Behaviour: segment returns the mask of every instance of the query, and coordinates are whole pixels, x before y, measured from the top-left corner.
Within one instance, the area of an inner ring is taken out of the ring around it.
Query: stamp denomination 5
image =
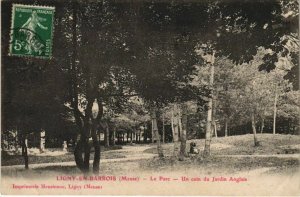
[[[9,55],[23,56],[36,57],[50,59],[52,54],[52,48],[53,26],[53,21],[55,9],[54,7],[40,6],[29,5],[13,4],[12,13],[11,35],[10,42]]]

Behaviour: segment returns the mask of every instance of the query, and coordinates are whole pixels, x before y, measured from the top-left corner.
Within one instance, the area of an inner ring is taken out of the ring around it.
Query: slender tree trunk
[[[89,139],[91,127],[91,119],[90,121],[88,115],[86,115],[83,128],[81,131],[80,137],[78,142],[77,143],[74,151],[75,161],[78,167],[83,173],[87,173],[89,170],[90,149],[91,148],[89,144]],[[86,107],[89,108],[89,105]],[[81,155],[84,154],[84,157]]]
[[[210,154],[210,145],[211,141],[212,123],[212,119],[213,101],[213,92],[214,74],[214,65],[212,62],[211,67],[210,76],[210,80],[211,94],[212,94],[209,99],[208,106],[207,118],[206,129],[205,142],[204,153],[204,157],[208,157]]]
[[[25,167],[25,169],[29,169],[28,153],[28,140],[26,134],[23,134],[22,139],[22,155],[24,159]]]
[[[95,111],[97,111],[96,109],[93,113],[91,106],[91,114],[94,113],[94,114],[97,113],[97,115],[92,115],[91,126],[91,136],[93,141],[94,151],[93,169],[93,173],[95,174],[99,174],[100,164],[100,138],[98,134],[97,136],[97,132],[99,133],[97,129],[99,125],[100,124],[98,124],[103,115],[103,105],[101,101],[94,100],[94,102],[97,102],[98,106],[98,113]],[[109,141],[109,130],[108,131],[108,143]],[[107,123],[107,129],[109,129],[108,125]],[[89,150],[90,152],[90,147]],[[90,154],[89,152],[88,154]]]
[[[133,140],[136,144],[137,142],[137,131],[134,132]]]
[[[187,107],[184,103],[182,106],[182,122],[181,120],[182,124],[181,123],[182,127],[180,138],[180,149],[179,160],[181,160],[182,161],[186,155],[186,143],[187,127]]]
[[[133,142],[133,136],[134,134],[132,130],[130,133],[130,144],[134,143]]]
[[[180,147],[179,140],[179,116],[177,103],[176,105],[175,103],[173,108],[172,115],[172,126],[173,124],[172,129],[173,129],[172,132],[173,136],[174,148],[173,156],[177,157],[176,156],[178,155],[179,145]]]
[[[251,115],[251,119],[252,129],[254,137],[254,146],[258,146],[259,144],[258,139],[257,141],[256,130],[256,125],[254,113],[252,111]]]
[[[179,142],[181,138],[180,138],[182,131],[182,115],[180,110],[182,109],[178,108],[178,118],[179,132]]]
[[[140,131],[136,131],[135,138],[135,142],[138,143],[138,136],[140,135],[138,135]]]
[[[154,131],[155,130],[151,129],[151,142],[154,143],[154,137],[155,139],[154,135]],[[153,123],[152,122],[152,124],[153,124]]]
[[[117,135],[117,143],[120,144],[121,140],[120,141],[121,138],[119,132]]]
[[[206,127],[205,143],[204,152],[204,156],[206,157],[210,155],[210,151],[211,135],[211,130],[212,124],[211,120],[212,114],[211,105],[212,107],[212,101],[210,101],[212,99],[210,99],[208,104],[209,109],[208,110],[207,120]]]
[[[104,146],[108,147],[107,146],[107,137],[106,126],[104,129]]]
[[[75,162],[77,167],[82,171],[84,171],[84,164],[82,156],[83,150],[83,144],[84,138],[80,133],[77,137],[77,138],[74,151]]]
[[[72,41],[73,47],[72,62],[70,65],[71,76],[70,79],[70,88],[71,104],[74,111],[74,115],[76,122],[77,125],[81,133],[77,136],[76,141],[74,153],[75,161],[77,166],[82,172],[86,172],[88,170],[88,166],[86,161],[87,159],[84,160],[82,157],[82,153],[85,152],[85,156],[87,156],[89,151],[86,149],[88,148],[87,135],[85,134],[86,128],[88,126],[85,121],[83,121],[81,112],[78,109],[78,102],[77,81],[76,67],[77,49],[77,5],[79,5],[75,2],[73,2],[73,11],[72,32],[73,30]]]
[[[171,125],[172,135],[174,139],[175,128],[174,125],[174,107],[172,111],[171,121]],[[173,139],[173,141],[174,141],[174,140]]]
[[[218,137],[217,132],[217,126],[215,120],[213,125],[214,129],[214,134],[216,138]]]
[[[273,122],[273,134],[276,134],[276,123],[277,109],[277,103],[278,97],[277,86],[276,84],[275,90],[275,94],[274,107]]]
[[[142,131],[144,131],[143,135],[143,139],[144,143],[147,143],[147,139],[146,130],[148,129],[146,123],[144,123],[144,130]]]
[[[163,127],[162,128],[162,143],[165,143],[165,118],[163,113],[162,122],[163,126],[162,124]]]
[[[261,126],[260,130],[261,128],[260,132],[262,135],[264,127],[264,123],[265,119],[263,117],[261,122]]]
[[[152,131],[155,135],[157,143],[157,146],[158,154],[160,158],[164,157],[163,151],[160,140],[160,136],[158,130],[157,123],[156,110],[153,110],[152,113]]]
[[[228,135],[228,118],[226,116],[225,121],[225,137],[229,136]]]
[[[109,126],[106,122],[105,135],[105,146],[108,147],[109,147]]]
[[[84,173],[88,173],[89,171],[89,167],[90,167],[89,163],[90,159],[90,153],[91,147],[89,143],[89,139],[91,135],[91,131],[93,128],[92,120],[90,116],[92,111],[91,112],[93,102],[89,99],[88,102],[89,102],[87,106],[85,120],[85,126],[83,131],[84,133],[83,145],[84,149],[84,159],[83,157],[84,162],[84,166],[83,171]]]
[[[92,130],[92,137],[94,149],[95,152],[94,153],[93,170],[94,175],[95,174],[99,174],[100,164],[100,140],[98,134],[97,136],[96,124],[93,124],[94,126]]]
[[[89,167],[90,167],[89,163],[90,159],[90,153],[91,147],[89,143],[89,138],[85,138],[87,139],[84,142],[84,172],[87,173],[89,172]]]
[[[93,131],[96,126],[92,119],[91,114],[92,116],[92,110],[93,100],[95,99],[90,98],[89,97],[87,106],[85,112],[83,127],[80,131],[80,133],[77,139],[77,143],[75,146],[74,154],[77,167],[84,173],[88,173],[89,172],[89,168],[90,152],[91,147],[89,143],[89,139],[91,135],[91,130],[93,133]],[[81,155],[84,154],[84,157]]]
[[[215,136],[216,138],[218,137],[217,134],[216,122],[215,117],[216,117],[216,113],[217,99],[218,93],[217,91],[215,95],[214,92],[212,96],[213,98],[212,113],[212,136]]]
[[[114,127],[112,137],[112,146],[115,146],[116,130],[116,127]]]

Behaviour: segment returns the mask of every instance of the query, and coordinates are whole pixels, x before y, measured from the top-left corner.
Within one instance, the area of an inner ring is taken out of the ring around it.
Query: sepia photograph
[[[179,196],[298,196],[300,192],[300,106],[299,73],[299,0],[1,0],[1,195],[81,195]]]

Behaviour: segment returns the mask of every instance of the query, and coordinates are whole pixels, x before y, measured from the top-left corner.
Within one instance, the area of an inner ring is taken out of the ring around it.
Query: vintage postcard
[[[73,195],[208,196],[298,196],[300,192],[300,130],[299,49],[299,0],[135,0],[46,0],[2,0],[1,6],[1,195]]]

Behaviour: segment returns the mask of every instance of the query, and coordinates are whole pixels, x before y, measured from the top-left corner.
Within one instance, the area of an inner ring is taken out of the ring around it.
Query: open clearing
[[[121,177],[119,176],[138,177],[146,181],[125,184],[127,189],[123,191],[115,190],[111,186],[112,182],[101,182],[101,185],[106,189],[104,194],[118,194],[137,195],[137,186],[141,194],[149,192],[150,185],[161,189],[151,191],[156,195],[169,195],[174,193],[185,195],[244,195],[289,195],[298,193],[299,189],[300,174],[299,161],[299,136],[283,135],[274,135],[264,134],[258,136],[262,145],[258,147],[253,146],[252,135],[236,136],[224,138],[213,139],[211,149],[211,157],[205,159],[201,156],[204,140],[194,140],[200,149],[200,154],[186,157],[182,162],[171,156],[173,152],[173,144],[163,144],[165,156],[163,159],[159,159],[156,153],[156,148],[155,144],[147,145],[132,145],[124,146],[120,149],[101,152],[100,175]],[[35,164],[30,163],[29,170],[25,170],[23,165],[18,165],[2,166],[2,176],[7,181],[6,186],[10,187],[9,183],[19,182],[21,184],[33,179],[35,183],[44,183],[45,181],[56,184],[56,176],[81,176],[82,174],[76,166],[71,152],[63,156],[67,161],[57,161],[60,156],[51,161],[51,156],[35,157],[40,160]],[[181,176],[192,177],[225,177],[229,179],[230,177],[243,178],[247,179],[247,182],[223,182],[217,185],[220,189],[216,189],[216,182],[193,182],[177,184]],[[167,184],[161,182],[151,182],[149,177],[172,177],[177,179]],[[49,163],[41,163],[46,157]],[[290,182],[296,183],[291,185]],[[31,162],[33,158],[29,158]],[[40,193],[44,191],[39,190]]]
[[[261,145],[257,147],[254,147],[253,136],[252,134],[243,135],[233,136],[226,137],[212,138],[211,145],[211,154],[214,155],[264,155],[285,154],[289,154],[300,153],[300,136],[294,135],[287,135],[275,134],[277,135],[269,134],[257,134],[258,140],[259,140]],[[205,139],[196,139],[194,140],[187,140],[187,148],[189,148],[189,142],[195,142],[200,151],[203,151]],[[173,147],[172,144],[167,144],[163,145],[165,155],[171,155],[173,151]],[[157,153],[156,147],[152,147],[152,148],[144,151],[150,153]]]
[[[116,174],[133,171],[143,173],[160,172],[169,173],[175,171],[185,173],[196,171],[206,174],[217,174],[222,173],[235,174],[253,171],[259,169],[266,169],[260,173],[269,174],[281,174],[290,175],[299,172],[299,148],[300,136],[290,135],[281,135],[259,134],[258,137],[262,145],[258,147],[253,147],[253,135],[247,135],[213,138],[211,146],[211,157],[207,159],[203,159],[201,155],[204,143],[204,139],[188,141],[188,145],[191,141],[196,142],[197,146],[200,150],[200,154],[187,157],[184,161],[179,161],[171,156],[173,153],[173,143],[163,145],[165,156],[164,160],[157,158],[157,152],[155,144],[149,145],[142,145],[124,146],[122,149],[112,150],[101,152],[101,168],[100,174]],[[17,165],[3,166],[2,171],[3,175],[13,176],[20,173],[26,176],[35,176],[46,172],[51,173],[80,174],[79,170],[76,168],[72,152],[59,157],[49,156],[29,156],[30,166],[28,167],[33,168],[27,172],[23,169],[20,157],[18,159]],[[13,157],[13,160],[9,160],[3,161],[3,164],[10,164],[17,159]]]

